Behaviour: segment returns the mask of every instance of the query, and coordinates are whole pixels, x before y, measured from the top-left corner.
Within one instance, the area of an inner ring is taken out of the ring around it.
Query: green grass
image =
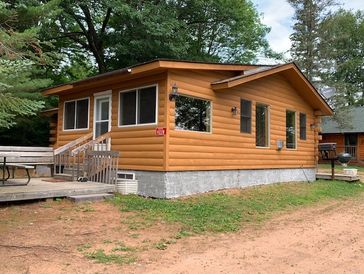
[[[362,166],[348,165],[347,167],[341,166],[343,165],[337,164],[335,162],[335,169],[338,170],[342,171],[345,168],[354,168],[359,170],[357,171],[364,172],[364,167]],[[327,169],[331,170],[331,164],[320,164],[318,165],[319,169]]]
[[[184,199],[167,200],[161,199],[150,199],[132,195],[123,196],[119,195],[115,196],[111,201],[114,205],[127,212],[135,212],[129,218],[133,229],[145,229],[154,222],[161,221],[180,224],[181,228],[181,235],[176,235],[179,237],[192,233],[215,232],[231,232],[239,230],[242,225],[249,223],[256,223],[264,220],[270,217],[273,213],[301,206],[310,205],[325,200],[336,199],[340,199],[357,195],[364,192],[364,185],[360,184],[350,184],[338,181],[317,181],[314,183],[284,183],[243,189],[230,194],[219,192],[209,194],[199,195]]]
[[[98,263],[109,264],[113,263],[114,264],[119,264],[121,265],[134,263],[136,261],[136,257],[134,255],[130,254],[121,254],[123,255],[117,254],[106,254],[103,249],[98,249],[98,250],[88,253],[85,254],[87,258],[88,258],[97,262]]]

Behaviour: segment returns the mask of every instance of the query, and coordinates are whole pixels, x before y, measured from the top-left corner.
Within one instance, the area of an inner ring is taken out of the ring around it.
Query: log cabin
[[[333,118],[329,117],[324,117],[322,120],[321,130],[322,140],[319,142],[328,143],[337,143],[337,153],[345,152],[350,154],[352,157],[351,163],[359,164],[364,166],[364,107],[362,106],[360,107],[355,107],[349,108],[346,115],[349,117],[346,117],[347,121],[345,126],[340,126]]]
[[[57,131],[54,146],[59,152],[64,147],[75,145],[76,140],[92,139],[94,144],[99,140],[108,140],[107,149],[120,152],[118,163],[118,173],[126,177],[131,176],[138,180],[138,194],[146,196],[169,198],[227,188],[232,188],[279,182],[315,180],[319,137],[318,130],[321,116],[332,115],[332,109],[294,63],[273,66],[211,63],[159,59],[47,89],[42,93],[46,96],[59,96]]]

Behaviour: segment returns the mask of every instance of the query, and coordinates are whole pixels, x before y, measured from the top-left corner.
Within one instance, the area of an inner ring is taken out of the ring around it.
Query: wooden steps
[[[97,194],[78,195],[76,195],[68,196],[67,198],[73,202],[77,203],[81,202],[94,201],[98,201],[111,198],[115,196],[114,195],[110,193],[99,193]]]

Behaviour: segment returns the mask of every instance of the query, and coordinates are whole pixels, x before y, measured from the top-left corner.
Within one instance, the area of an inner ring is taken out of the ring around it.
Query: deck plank
[[[8,186],[0,187],[0,202],[4,202],[17,201],[39,199],[51,198],[66,197],[74,195],[83,195],[90,194],[109,193],[114,192],[115,186],[101,183],[91,182],[48,182],[44,181],[44,178],[32,178],[29,184],[25,186]]]
[[[340,174],[335,174],[335,180],[339,180],[351,182],[360,180],[359,176],[355,176]],[[331,173],[317,173],[316,176],[317,179],[320,179],[331,180]]]

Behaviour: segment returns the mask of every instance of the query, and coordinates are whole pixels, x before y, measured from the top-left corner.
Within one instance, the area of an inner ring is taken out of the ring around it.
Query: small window
[[[256,104],[256,146],[261,147],[268,147],[269,145],[269,110],[267,105],[260,104]]]
[[[252,102],[247,100],[241,99],[240,110],[241,108],[240,127],[240,131],[243,133],[251,133],[251,112]]]
[[[125,92],[121,92],[120,95],[119,110],[120,108],[119,117],[119,126],[133,125],[152,124],[156,123],[157,94],[156,86],[141,88]]]
[[[302,113],[300,113],[300,139],[302,140],[306,140],[306,130],[307,132],[306,121],[307,121],[306,114]]]
[[[88,127],[89,105],[89,99],[87,98],[88,99],[83,99],[71,101],[66,101],[64,104],[64,130],[85,129],[89,128]]]
[[[293,111],[286,110],[286,148],[291,149],[295,149],[296,147],[296,113]]]
[[[210,132],[211,128],[210,114],[211,110],[211,102],[206,100],[190,97],[180,95],[176,97],[175,105],[175,109],[176,117],[175,119],[176,129],[183,130],[187,130],[203,132]]]

